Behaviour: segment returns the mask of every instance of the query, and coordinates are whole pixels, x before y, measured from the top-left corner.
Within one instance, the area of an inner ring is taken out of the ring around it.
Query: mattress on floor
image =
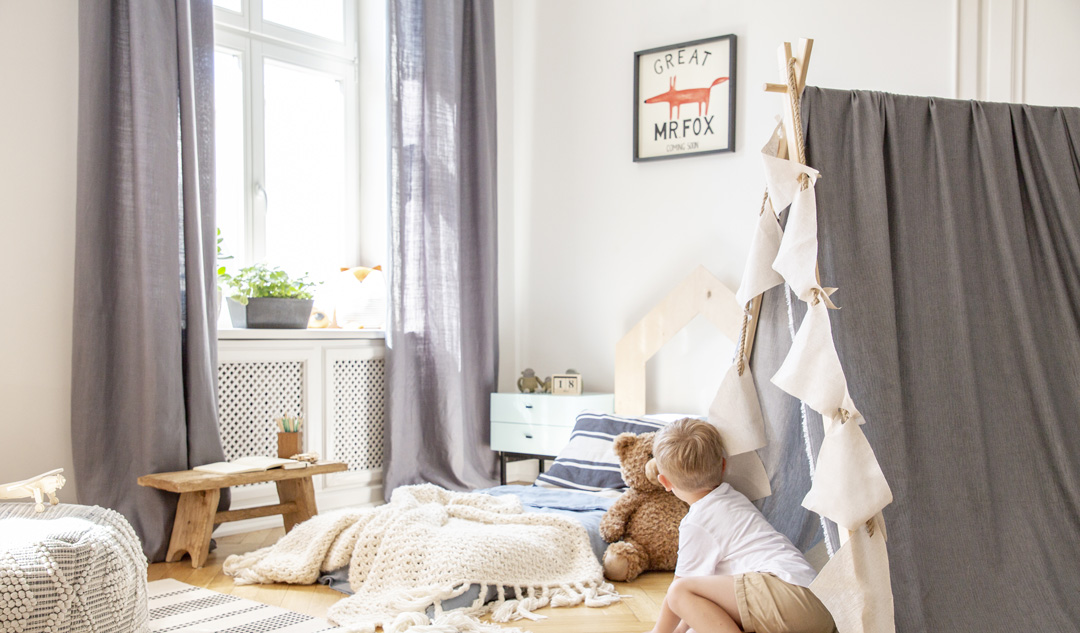
[[[616,499],[579,491],[516,485],[505,485],[475,491],[497,496],[514,495],[520,499],[526,512],[552,513],[571,518],[578,521],[586,529],[592,549],[598,560],[602,560],[607,544],[599,534],[599,521]],[[346,594],[352,594],[348,581],[349,567],[345,567],[320,575],[319,582]],[[480,585],[475,585],[459,597],[443,602],[443,609],[447,610],[472,604],[479,595]],[[486,601],[495,600],[496,589],[490,587]]]

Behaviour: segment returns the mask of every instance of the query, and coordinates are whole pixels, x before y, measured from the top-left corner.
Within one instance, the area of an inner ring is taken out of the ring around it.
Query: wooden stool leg
[[[281,503],[295,502],[296,508],[293,512],[282,513],[286,533],[290,531],[295,525],[313,517],[317,514],[312,477],[305,477],[296,479],[276,481],[279,499]]]
[[[214,519],[220,496],[220,489],[213,489],[181,493],[166,559],[167,563],[180,560],[185,552],[191,557],[192,568],[200,568],[205,564],[209,551],[211,536],[214,526]]]

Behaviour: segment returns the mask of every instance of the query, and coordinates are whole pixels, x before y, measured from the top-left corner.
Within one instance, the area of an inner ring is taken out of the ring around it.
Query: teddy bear
[[[619,460],[623,478],[629,489],[607,510],[600,523],[600,534],[608,543],[603,560],[604,574],[610,581],[631,581],[646,570],[674,571],[677,560],[679,537],[679,525],[690,506],[663,487],[658,481],[656,467],[652,452],[655,432],[638,435],[623,432],[614,439],[614,451]]]

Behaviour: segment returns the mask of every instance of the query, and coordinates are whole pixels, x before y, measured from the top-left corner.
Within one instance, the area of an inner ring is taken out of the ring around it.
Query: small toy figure
[[[0,485],[0,499],[16,499],[32,497],[36,503],[35,510],[42,513],[45,509],[43,496],[47,495],[51,505],[57,505],[59,501],[55,494],[66,483],[66,479],[61,475],[63,468],[58,468],[25,480]]]
[[[547,388],[544,382],[538,378],[532,368],[526,368],[522,373],[517,382],[517,387],[521,393],[543,393]]]

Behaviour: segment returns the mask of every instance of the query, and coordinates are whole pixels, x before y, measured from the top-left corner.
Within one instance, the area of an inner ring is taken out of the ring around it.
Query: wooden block
[[[177,561],[186,553],[190,556],[192,568],[203,567],[209,552],[210,539],[214,524],[214,518],[220,497],[220,490],[215,488],[208,490],[181,493],[166,559],[167,563]]]
[[[295,525],[313,517],[317,512],[313,486],[311,478],[276,481],[279,499],[284,504],[295,504],[295,510],[283,514],[284,526],[286,532],[290,531]]]
[[[580,374],[554,374],[551,378],[551,393],[554,395],[581,395],[582,391],[582,384]]]

